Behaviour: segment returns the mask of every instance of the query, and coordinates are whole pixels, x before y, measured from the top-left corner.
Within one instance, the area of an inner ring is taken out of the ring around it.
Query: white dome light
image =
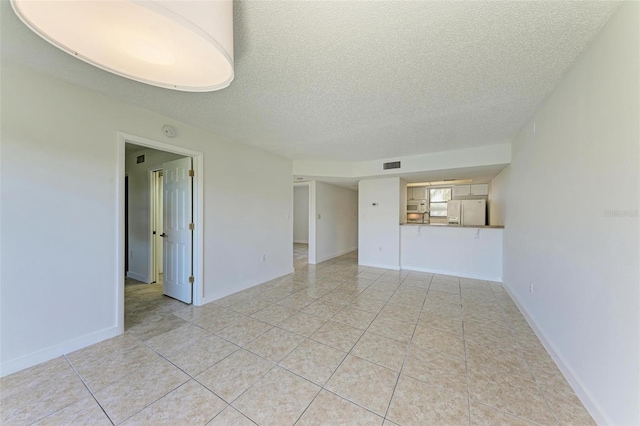
[[[233,9],[231,0],[161,0],[157,1],[101,0],[10,0],[14,11],[27,26],[53,45],[82,60],[112,73],[147,84],[181,91],[202,92],[219,90],[228,86],[234,78],[233,57]]]

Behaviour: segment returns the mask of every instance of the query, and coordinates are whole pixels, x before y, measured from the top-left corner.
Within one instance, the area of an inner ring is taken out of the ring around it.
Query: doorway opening
[[[294,270],[309,265],[309,251],[312,238],[310,230],[311,217],[310,202],[310,186],[308,182],[302,183],[294,183],[293,221],[293,258]]]
[[[119,190],[121,204],[119,250],[119,271],[125,270],[124,278],[118,283],[118,328],[123,331],[139,323],[143,314],[171,314],[172,310],[181,308],[191,303],[201,305],[204,297],[202,282],[203,272],[203,225],[203,205],[202,153],[131,135],[118,134],[120,179]],[[165,326],[174,319],[169,316],[161,322]],[[146,333],[153,332],[145,326],[140,329]]]

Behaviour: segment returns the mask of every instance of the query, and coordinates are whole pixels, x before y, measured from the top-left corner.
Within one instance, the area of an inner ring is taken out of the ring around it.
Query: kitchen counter
[[[407,224],[399,226],[401,247],[400,252],[400,267],[404,269],[501,282],[502,276],[503,226],[471,226],[424,224]]]
[[[440,227],[463,228],[476,228],[499,229],[504,229],[504,226],[500,225],[486,225],[482,226],[478,225],[454,225],[435,223],[431,224],[417,223],[406,223],[404,224],[400,224],[400,226],[429,226]]]

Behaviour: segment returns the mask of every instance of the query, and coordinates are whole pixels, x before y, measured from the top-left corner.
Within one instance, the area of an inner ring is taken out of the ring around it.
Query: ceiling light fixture
[[[234,77],[233,50],[233,13],[232,0],[56,0],[11,0],[12,7],[20,19],[32,30],[47,41],[64,51],[88,63],[115,74],[134,80],[159,87],[190,92],[205,92],[218,90],[229,86]]]

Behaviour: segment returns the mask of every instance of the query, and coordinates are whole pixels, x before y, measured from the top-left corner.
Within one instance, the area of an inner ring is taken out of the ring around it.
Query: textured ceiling
[[[360,161],[459,149],[509,142],[617,7],[615,2],[525,1],[235,1],[235,79],[229,88],[214,93],[180,93],[129,81],[92,67],[54,48],[24,27],[15,16],[6,0],[1,0],[2,60],[17,62],[48,75],[166,115],[292,159]]]

